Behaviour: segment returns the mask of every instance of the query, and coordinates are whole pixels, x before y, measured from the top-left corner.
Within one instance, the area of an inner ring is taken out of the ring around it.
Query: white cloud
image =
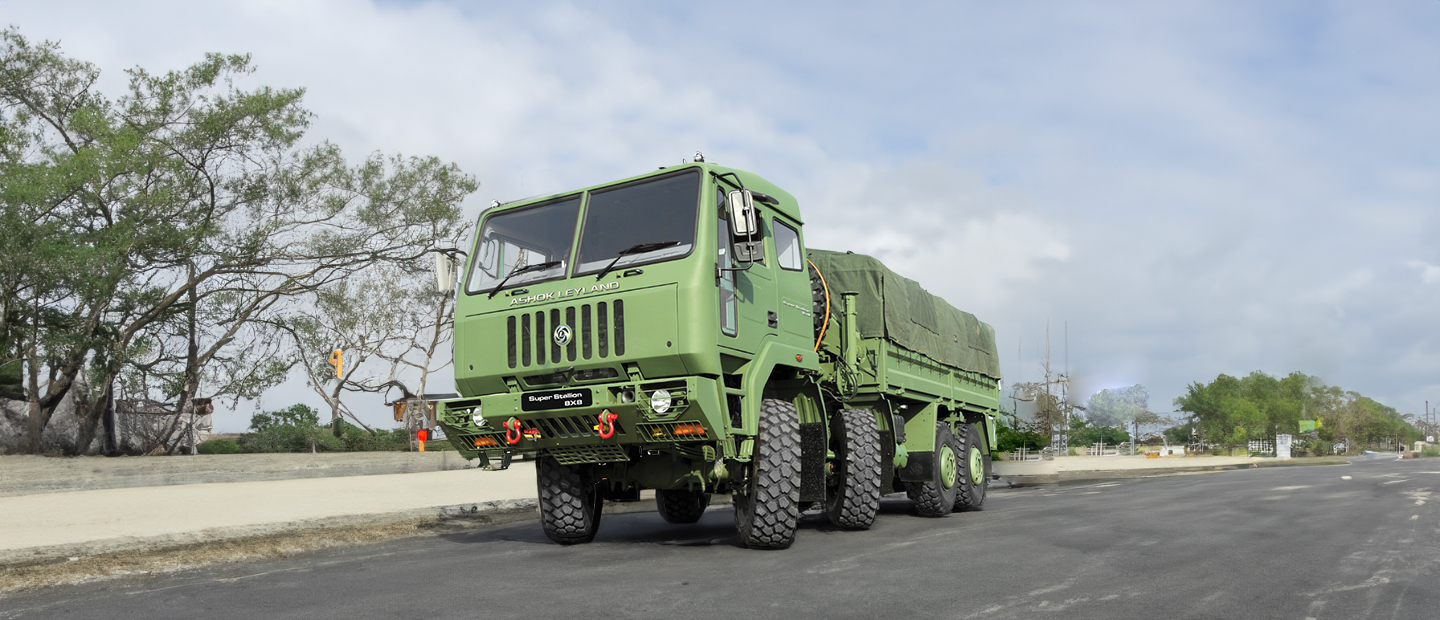
[[[1440,284],[1440,265],[1431,264],[1423,261],[1413,260],[1407,262],[1408,266],[1418,271],[1421,279],[1425,284],[1430,285]]]

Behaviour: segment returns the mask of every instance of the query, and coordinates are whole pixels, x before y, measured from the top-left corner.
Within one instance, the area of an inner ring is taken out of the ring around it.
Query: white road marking
[[[1340,478],[1343,480],[1351,480],[1352,478],[1352,477],[1347,475]]]
[[[1276,491],[1284,491],[1295,490],[1299,489],[1308,488],[1313,485],[1299,485],[1295,486],[1287,486],[1277,487],[1270,490]]]
[[[1390,481],[1382,483],[1382,485],[1387,485],[1399,483],[1407,482],[1410,480],[1408,479],[1401,479],[1403,480],[1398,480]]]

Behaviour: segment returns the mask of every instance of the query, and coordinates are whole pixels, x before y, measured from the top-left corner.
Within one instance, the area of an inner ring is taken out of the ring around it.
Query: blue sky
[[[1306,372],[1411,413],[1440,400],[1440,35],[1440,2],[938,2],[934,3],[366,2],[85,3],[0,0],[0,19],[32,38],[59,40],[68,54],[100,64],[110,88],[123,83],[122,68],[179,69],[210,51],[253,53],[260,83],[308,88],[307,103],[318,116],[311,136],[336,141],[355,158],[373,150],[436,155],[456,161],[483,182],[466,207],[624,177],[704,151],[709,160],[758,171],[800,198],[811,246],[868,252],[996,327],[1006,380],[1034,379],[1048,318],[1057,362],[1063,325],[1069,324],[1069,363],[1080,392],[1144,382],[1159,412],[1189,383],[1228,374]],[[288,388],[271,397],[279,407],[302,393]],[[239,430],[249,411],[216,423]]]

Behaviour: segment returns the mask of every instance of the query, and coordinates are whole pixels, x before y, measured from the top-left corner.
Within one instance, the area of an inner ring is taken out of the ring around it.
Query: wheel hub
[[[940,469],[941,479],[940,481],[944,488],[948,489],[954,486],[957,480],[958,460],[954,452],[949,445],[943,445],[940,451]]]
[[[970,477],[973,483],[977,486],[984,484],[984,468],[983,455],[978,448],[972,446],[969,451],[969,463]]]

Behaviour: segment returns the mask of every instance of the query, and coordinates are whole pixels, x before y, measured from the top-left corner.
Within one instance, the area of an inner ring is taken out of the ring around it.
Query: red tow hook
[[[521,422],[517,419],[512,417],[502,425],[506,430],[506,441],[510,444],[518,444],[522,437]]]
[[[609,439],[614,436],[616,430],[615,423],[619,415],[609,411],[605,411],[599,415],[598,419],[599,423],[599,434],[601,438]]]

